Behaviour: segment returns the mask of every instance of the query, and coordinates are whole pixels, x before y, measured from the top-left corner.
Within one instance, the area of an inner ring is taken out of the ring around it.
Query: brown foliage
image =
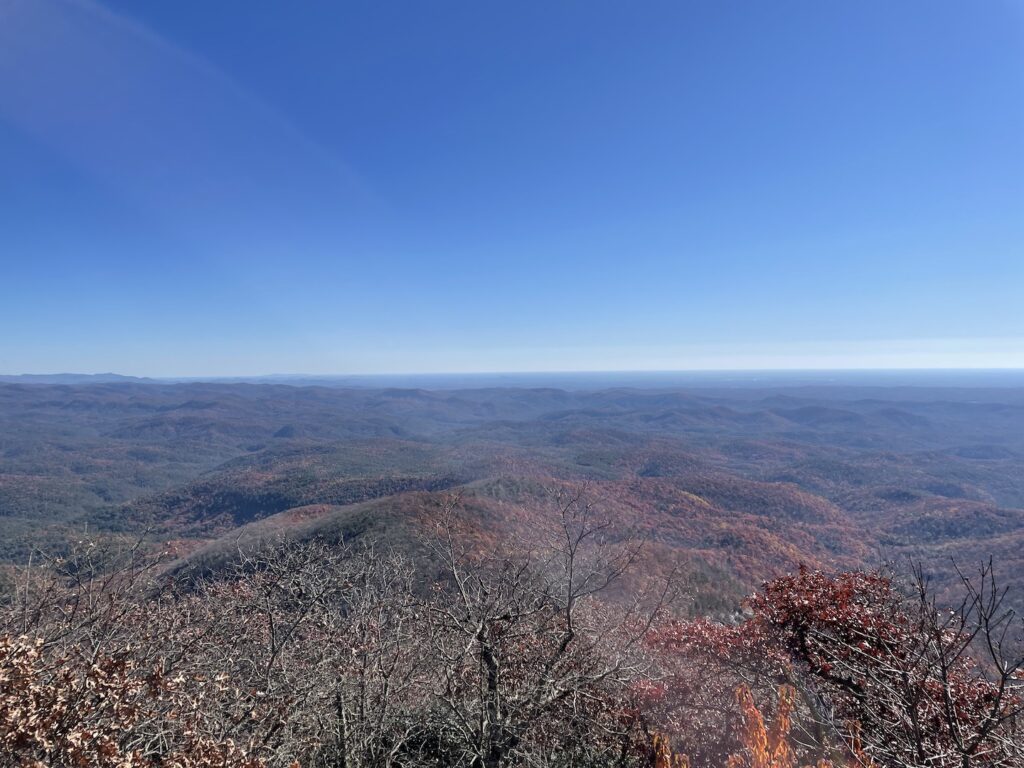
[[[561,766],[784,768],[852,764],[907,768],[1016,768],[1022,765],[1018,721],[1022,705],[1022,661],[1011,653],[1010,622],[988,568],[979,584],[964,578],[965,602],[952,612],[940,610],[920,576],[909,593],[879,574],[849,573],[833,576],[810,570],[769,582],[749,601],[750,615],[734,624],[672,618],[670,586],[622,605],[601,598],[638,561],[635,546],[614,546],[603,538],[607,523],[574,495],[529,550],[482,552],[462,546],[455,521],[443,521],[435,544],[437,579],[424,583],[421,572],[400,557],[342,546],[281,544],[258,554],[239,553],[234,569],[215,579],[177,585],[167,580],[160,559],[85,545],[69,557],[19,572],[12,600],[0,612],[0,745],[6,765],[177,768],[317,766],[416,768],[423,766]]]

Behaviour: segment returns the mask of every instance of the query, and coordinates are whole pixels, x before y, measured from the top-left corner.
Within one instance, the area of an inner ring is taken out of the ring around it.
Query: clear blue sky
[[[1014,0],[944,0],[580,2],[349,2],[0,0],[0,373],[110,370],[146,375],[722,368],[1024,366],[1024,5]]]

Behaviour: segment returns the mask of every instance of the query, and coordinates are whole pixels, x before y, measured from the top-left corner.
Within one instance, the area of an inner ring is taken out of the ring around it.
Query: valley
[[[1024,564],[1024,390],[1012,387],[949,388],[842,386],[558,389],[550,386],[437,389],[306,386],[263,383],[98,382],[70,384],[0,383],[0,562],[24,563],[35,549],[56,554],[82,538],[144,539],[172,550],[180,567],[208,567],[236,547],[285,538],[351,541],[363,538],[413,553],[431,531],[443,502],[457,494],[465,522],[482,547],[528,535],[564,495],[582,488],[588,502],[614,522],[614,536],[641,538],[649,571],[679,566],[699,589],[698,611],[726,612],[762,580],[805,566],[834,570],[923,562],[940,585],[955,583],[955,565],[971,570],[991,556],[1019,606]]]

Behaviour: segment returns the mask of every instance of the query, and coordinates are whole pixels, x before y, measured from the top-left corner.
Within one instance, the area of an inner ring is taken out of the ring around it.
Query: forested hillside
[[[442,390],[114,381],[80,384],[0,383],[0,765],[206,768],[389,767],[852,768],[1022,767],[1022,625],[1012,609],[1024,603],[1024,391],[1016,389],[826,388],[696,390],[511,388]]]
[[[1024,582],[1024,392],[1014,389],[565,390],[539,389],[418,390],[115,381],[83,384],[0,384],[0,765],[172,768],[615,766],[622,768],[1021,767],[1021,624],[1014,614]]]
[[[678,571],[653,572],[642,556],[644,540],[615,536],[616,523],[578,493],[565,496],[525,534],[485,541],[474,521],[480,511],[454,497],[430,515],[437,525],[405,554],[363,538],[351,545],[332,540],[269,543],[257,550],[238,550],[209,574],[169,569],[171,553],[85,542],[61,556],[17,569],[9,600],[0,604],[0,758],[4,765],[209,768],[328,766],[446,767],[563,766],[782,768],[1022,766],[1019,718],[1024,712],[1024,659],[1020,655],[1020,628],[989,568],[963,576],[957,607],[947,610],[918,570],[902,581],[878,572],[829,573],[807,569],[768,581],[732,615],[718,620],[689,616],[708,585],[688,580]]]
[[[680,563],[722,595],[705,597],[707,605],[724,605],[767,578],[804,565],[832,569],[921,559],[942,584],[955,585],[950,561],[973,565],[991,556],[1008,584],[1019,586],[1024,535],[1024,392],[1015,388],[960,389],[840,387],[696,390],[613,389],[596,391],[516,388],[467,390],[355,389],[254,384],[99,383],[74,385],[0,384],[0,557],[7,563],[24,562],[35,547],[56,554],[86,534],[171,543],[177,554],[212,563],[242,540],[372,537],[393,545],[414,540],[435,524],[431,511],[457,492],[469,510],[468,521],[484,540],[497,540],[535,525],[561,495],[579,487],[615,521],[616,535],[644,537],[652,563]]]

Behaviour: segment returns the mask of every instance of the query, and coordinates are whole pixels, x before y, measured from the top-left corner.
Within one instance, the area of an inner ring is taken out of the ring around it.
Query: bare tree
[[[437,549],[448,583],[439,585],[435,597],[425,604],[430,645],[441,672],[434,695],[438,709],[435,749],[452,764],[492,768],[512,763],[544,765],[550,751],[583,745],[608,759],[626,760],[632,723],[622,717],[631,683],[642,675],[646,662],[640,642],[654,618],[672,596],[669,585],[645,605],[640,601],[624,609],[614,609],[598,600],[634,563],[637,550],[632,544],[608,549],[602,539],[608,527],[578,493],[563,500],[546,539],[530,549],[480,556],[466,551],[455,532],[454,510],[459,500],[452,500],[440,529]]]
[[[649,666],[643,638],[673,595],[671,585],[618,606],[603,599],[636,562],[638,546],[614,542],[608,525],[576,494],[561,501],[549,527],[519,552],[473,553],[457,530],[458,499],[448,504],[432,566],[419,568],[396,554],[341,544],[272,542],[237,554],[232,563],[203,579],[174,577],[162,557],[140,546],[108,549],[87,544],[63,558],[36,563],[19,575],[14,597],[0,611],[0,747],[24,764],[205,768],[209,766],[322,766],[407,768],[454,765],[475,766],[635,765],[649,745],[636,712],[636,686]]]

